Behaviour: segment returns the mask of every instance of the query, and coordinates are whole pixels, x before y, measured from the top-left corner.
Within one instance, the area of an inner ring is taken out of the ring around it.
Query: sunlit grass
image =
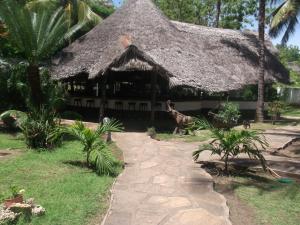
[[[202,131],[198,131],[196,135],[175,135],[171,133],[158,133],[157,136],[158,139],[163,140],[169,141],[170,140],[178,140],[186,142],[201,142],[209,140],[211,137],[211,132],[207,130],[200,130]]]
[[[105,212],[107,205],[108,191],[113,181],[111,177],[100,176],[96,175],[93,171],[82,166],[82,163],[77,163],[85,160],[84,155],[81,150],[82,146],[76,141],[68,141],[60,147],[50,152],[36,152],[32,150],[25,150],[20,154],[0,160],[0,192],[7,196],[9,195],[9,189],[10,185],[15,185],[26,190],[26,198],[33,197],[37,203],[46,208],[46,215],[41,217],[35,218],[29,224],[33,225],[80,225],[89,224]],[[25,148],[22,140],[15,140],[12,136],[5,134],[0,134],[0,148]],[[28,224],[22,221],[17,224]],[[98,225],[101,221],[96,221]]]
[[[260,179],[244,178],[238,177],[240,178],[235,178],[234,191],[240,199],[246,203],[255,210],[255,215],[257,215],[257,219],[260,225],[298,225],[300,220],[300,184],[295,183],[293,184],[282,184],[277,181],[269,179]]]

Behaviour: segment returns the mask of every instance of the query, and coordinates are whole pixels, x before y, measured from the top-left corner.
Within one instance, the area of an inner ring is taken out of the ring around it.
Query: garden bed
[[[46,215],[42,217],[34,218],[30,224],[41,225],[51,225],[55,224],[66,225],[73,224],[71,225],[98,224],[101,222],[101,217],[105,212],[108,204],[109,190],[115,178],[103,176],[99,176],[89,169],[85,167],[84,163],[75,163],[78,162],[84,162],[85,158],[82,152],[82,146],[76,141],[66,141],[62,146],[51,152],[47,152],[23,151],[23,153],[0,161],[0,193],[7,195],[10,185],[15,185],[26,190],[25,197],[33,197],[42,205],[46,208]],[[12,148],[24,146],[23,141],[8,134],[0,134],[0,149]],[[114,151],[120,156],[122,155],[114,145]],[[21,221],[17,224],[26,224],[26,222]],[[13,152],[16,150],[9,150]]]

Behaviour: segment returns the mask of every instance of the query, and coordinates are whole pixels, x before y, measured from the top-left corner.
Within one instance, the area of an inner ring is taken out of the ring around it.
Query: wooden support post
[[[71,93],[74,93],[74,83],[73,79],[70,83],[71,87]]]
[[[107,78],[105,74],[104,76],[101,83],[101,97],[99,113],[99,123],[102,123],[103,120],[105,115],[105,110],[106,94],[106,86]]]
[[[150,117],[151,125],[154,125],[155,117],[155,112],[156,96],[156,88],[157,78],[157,74],[155,73],[153,74],[151,74],[151,115]]]

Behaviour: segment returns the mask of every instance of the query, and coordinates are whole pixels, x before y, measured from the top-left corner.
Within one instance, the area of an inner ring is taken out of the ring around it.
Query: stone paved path
[[[211,176],[192,162],[191,154],[199,145],[177,142],[170,142],[156,141],[151,139],[142,133],[120,133],[113,136],[117,144],[124,152],[126,167],[123,174],[118,177],[113,190],[111,207],[103,224],[108,225],[230,225],[229,216],[229,210],[226,204],[225,198],[221,195],[213,191],[213,182]]]

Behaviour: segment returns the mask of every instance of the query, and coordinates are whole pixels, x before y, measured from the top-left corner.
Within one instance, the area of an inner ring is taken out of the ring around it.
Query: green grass
[[[270,123],[272,122],[256,123],[251,123],[251,129],[249,130],[262,131],[268,130],[272,129],[275,129],[281,127],[292,125],[294,125],[294,122],[288,121],[279,121],[281,122],[277,122],[274,124]],[[237,129],[244,129],[243,125],[239,125],[241,126],[234,127]]]
[[[287,116],[300,117],[300,107],[292,106],[287,106],[282,114],[283,116]]]
[[[201,142],[209,140],[211,138],[211,134],[210,131],[206,130],[202,130],[197,132],[197,135],[174,135],[171,133],[157,133],[157,137],[158,139],[167,141],[172,140],[180,140],[186,142]]]
[[[235,192],[239,198],[253,208],[257,216],[258,224],[263,225],[299,225],[300,217],[300,183],[288,184],[283,184],[271,179],[258,177],[240,177],[238,178],[234,178],[234,186]]]
[[[20,135],[16,133],[16,134],[13,135],[0,133],[0,150],[13,149],[23,149],[27,147],[20,137]]]
[[[62,146],[51,152],[37,152],[25,149],[22,140],[15,140],[12,136],[5,134],[0,134],[0,149],[9,147],[18,148],[23,148],[22,153],[8,158],[0,160],[0,193],[4,193],[5,196],[9,195],[9,189],[10,185],[15,185],[22,189],[26,189],[25,198],[33,197],[37,203],[46,208],[46,215],[38,218],[33,218],[32,223],[26,223],[21,221],[17,224],[46,225],[82,225],[89,224],[97,218],[106,211],[107,203],[108,191],[113,182],[113,178],[109,177],[101,177],[97,175],[92,171],[82,166],[80,162],[84,161],[84,156],[81,150],[81,145],[76,141],[68,141]],[[99,224],[101,221],[95,221]]]

